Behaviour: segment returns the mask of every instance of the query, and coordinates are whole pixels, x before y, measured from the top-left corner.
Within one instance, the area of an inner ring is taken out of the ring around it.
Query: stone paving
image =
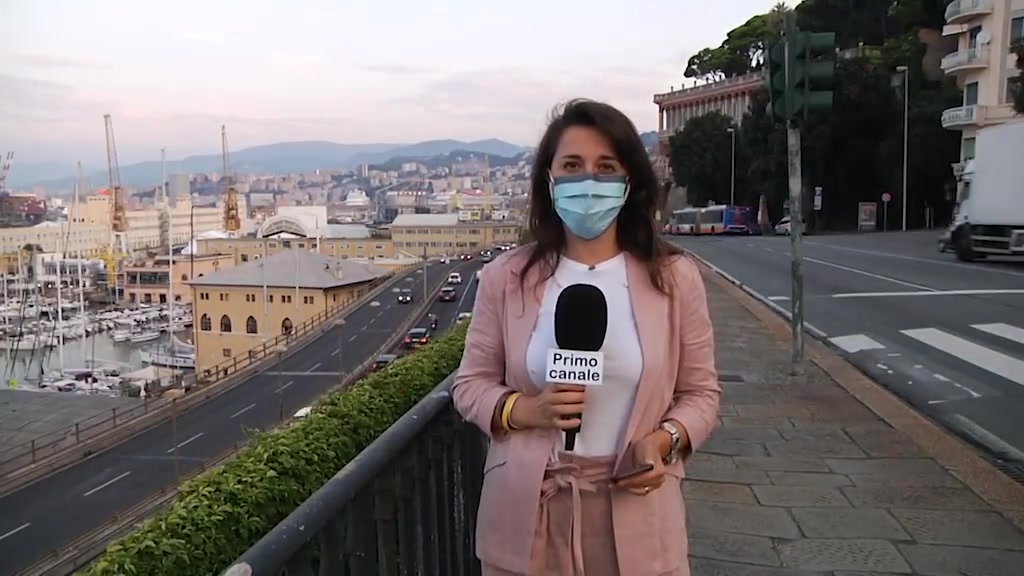
[[[688,463],[684,487],[688,511],[692,576],[877,576],[907,574],[934,576],[1024,576],[1024,500],[1014,510],[996,509],[912,441],[857,400],[813,362],[806,362],[803,376],[791,376],[789,343],[780,340],[718,281],[706,281],[715,329],[723,393],[720,428]]]

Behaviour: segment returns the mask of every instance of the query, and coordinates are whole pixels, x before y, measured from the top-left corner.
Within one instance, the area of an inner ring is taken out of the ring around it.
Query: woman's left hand
[[[626,478],[616,483],[619,488],[626,489],[637,495],[645,495],[660,487],[665,479],[665,466],[663,462],[663,451],[666,444],[671,439],[661,438],[668,435],[663,431],[658,430],[637,441],[633,446],[633,463],[635,467],[643,467],[647,465],[653,465],[652,469],[638,475]]]

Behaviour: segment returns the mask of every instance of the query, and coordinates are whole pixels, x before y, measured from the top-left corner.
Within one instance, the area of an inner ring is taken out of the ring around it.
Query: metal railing
[[[181,378],[180,387],[191,392],[182,397],[174,399],[143,399],[135,406],[114,408],[74,423],[66,428],[0,451],[0,494],[6,493],[5,484],[16,481],[21,472],[43,460],[59,456],[107,434],[138,424],[144,419],[148,422],[151,416],[158,414],[170,414],[172,408],[180,411],[189,407],[192,399],[201,400],[196,392],[208,390],[225,380],[255,372],[266,361],[279,359],[275,350],[284,345],[291,353],[321,334],[328,320],[359,304],[368,296],[378,294],[382,289],[395,282],[416,267],[409,267],[372,282],[361,292],[320,312],[293,328],[290,333],[279,335],[246,352],[237,355],[199,373],[185,375]]]
[[[449,391],[454,378],[450,376],[230,566],[222,576],[327,576],[357,576],[375,574],[418,574],[454,576],[479,576],[480,566],[474,555],[475,517],[483,474],[486,440],[480,432],[462,420],[454,410]]]

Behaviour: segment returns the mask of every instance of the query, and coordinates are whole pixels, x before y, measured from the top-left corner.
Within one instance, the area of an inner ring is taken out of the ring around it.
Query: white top
[[[534,383],[542,389],[548,385],[545,376],[547,351],[557,347],[554,330],[554,311],[559,294],[567,286],[579,283],[596,285],[604,293],[608,304],[608,329],[601,351],[604,355],[603,385],[588,387],[580,434],[576,437],[575,454],[594,457],[614,455],[625,432],[635,399],[643,365],[642,354],[629,291],[625,255],[621,255],[597,265],[592,269],[585,265],[562,257],[554,276],[548,280],[542,300],[537,323],[528,346],[526,358],[528,371]]]

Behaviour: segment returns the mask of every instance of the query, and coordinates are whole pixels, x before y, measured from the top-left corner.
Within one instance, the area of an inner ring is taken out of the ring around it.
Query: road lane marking
[[[173,452],[177,449],[181,448],[203,436],[205,434],[202,432],[200,432],[171,448],[167,450],[168,455]]]
[[[873,339],[863,334],[853,334],[844,336],[830,338],[830,342],[846,352],[851,354],[867,350],[876,350],[885,349],[885,346]]]
[[[320,367],[322,363],[321,362],[317,362],[316,364],[311,367],[306,371],[307,373],[315,371],[316,369]]]
[[[130,475],[132,471],[128,471],[112,479],[89,491],[84,494],[83,493],[83,497],[87,497],[109,486]]]
[[[253,403],[231,415],[230,418],[233,419],[245,413],[255,407],[256,403]]]
[[[886,276],[873,273],[813,258],[808,257],[804,257],[803,260],[809,262],[831,267],[841,270],[873,278],[916,289],[928,291],[937,291],[936,289],[929,287],[900,280]]]
[[[901,333],[925,344],[1008,380],[1024,386],[1024,361],[1009,356],[934,328],[921,328],[923,329],[902,330]]]
[[[352,342],[356,339],[358,335],[354,335],[350,337],[348,341],[351,342]]]
[[[459,312],[463,311],[463,307],[465,300],[468,295],[470,291],[469,287],[466,287],[460,300],[457,307],[456,314],[456,318]]]
[[[286,389],[291,386],[294,382],[295,381],[290,380],[281,386],[280,389],[282,391]],[[303,374],[307,374],[310,372],[307,372]]]
[[[340,351],[340,347],[339,349],[335,349],[331,354],[332,357],[337,355]]]
[[[1024,273],[999,268],[984,266],[980,266],[977,264],[966,264],[899,254],[831,245],[817,242],[806,242],[806,244],[837,250],[868,255],[878,256],[943,266],[961,268],[975,272],[981,271],[1018,277],[1024,277]]]
[[[26,523],[4,534],[0,535],[0,541],[1,541],[29,527],[32,523]]]
[[[835,298],[839,299],[862,298],[903,297],[930,296],[975,296],[998,295],[1024,295],[1024,289],[975,289],[953,290],[941,290],[929,289],[922,291],[897,291],[841,293],[821,295],[810,295],[815,297]],[[789,300],[790,296],[773,296],[768,299],[775,301]]]
[[[1024,344],[1024,329],[1003,323],[995,323],[991,324],[982,324],[972,325],[972,328],[982,331],[1013,341],[1017,343]]]

